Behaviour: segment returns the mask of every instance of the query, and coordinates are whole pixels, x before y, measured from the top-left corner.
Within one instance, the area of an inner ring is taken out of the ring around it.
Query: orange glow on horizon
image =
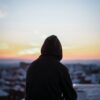
[[[100,58],[100,47],[98,46],[89,46],[85,47],[75,48],[71,49],[73,48],[68,49],[64,49],[63,52],[63,59],[70,59],[68,60],[81,59],[85,60],[88,59],[95,59],[99,60]],[[21,46],[16,46],[16,47],[12,49],[12,47],[6,50],[0,50],[0,59],[26,59],[33,60],[37,58],[39,58],[37,57],[41,54],[37,52],[36,51],[35,49],[35,51],[36,53],[32,53],[33,51],[32,52],[30,48],[30,53],[29,51],[27,51],[27,47],[28,48],[30,47],[24,46],[19,45]],[[18,52],[21,51],[19,50],[24,51],[24,49],[26,49],[25,52],[22,52],[22,54],[19,53],[18,55]],[[23,54],[25,53],[29,53],[30,54]]]

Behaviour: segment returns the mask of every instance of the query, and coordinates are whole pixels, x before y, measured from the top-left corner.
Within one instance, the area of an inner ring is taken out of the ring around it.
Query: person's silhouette
[[[37,59],[31,63],[27,72],[26,81],[26,95],[25,100],[75,100],[77,99],[77,95],[72,85],[72,80],[71,82],[70,76],[68,72],[68,70],[64,65],[60,63],[60,61],[62,58],[62,47],[60,42],[56,36],[54,35],[50,36],[45,40],[45,41],[41,49],[41,54],[38,59]]]

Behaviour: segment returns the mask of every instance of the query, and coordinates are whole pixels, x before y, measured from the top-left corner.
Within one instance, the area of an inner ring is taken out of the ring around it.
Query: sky
[[[100,23],[100,0],[0,0],[0,59],[36,59],[40,54],[40,50],[42,45],[45,38],[51,35],[55,35],[58,36],[59,40],[60,40],[63,48],[63,59],[99,59],[100,61],[100,27],[99,29]]]

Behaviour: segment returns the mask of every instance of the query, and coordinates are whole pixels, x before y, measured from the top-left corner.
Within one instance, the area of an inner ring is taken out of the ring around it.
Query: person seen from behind
[[[77,100],[77,96],[76,92],[73,87],[72,83],[68,70],[60,61],[62,58],[62,47],[60,42],[57,37],[58,36],[52,35],[48,37],[47,37],[42,46],[41,50],[41,54],[36,60],[32,62],[28,69],[26,79],[26,95],[25,100]]]

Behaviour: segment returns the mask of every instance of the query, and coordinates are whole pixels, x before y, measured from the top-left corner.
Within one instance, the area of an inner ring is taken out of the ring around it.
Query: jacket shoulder
[[[60,65],[63,69],[68,70],[67,66],[66,66],[63,64],[59,62]]]
[[[63,64],[59,62],[59,69],[63,71],[63,72],[67,72],[68,74],[69,71],[67,67],[68,66],[66,66]]]

